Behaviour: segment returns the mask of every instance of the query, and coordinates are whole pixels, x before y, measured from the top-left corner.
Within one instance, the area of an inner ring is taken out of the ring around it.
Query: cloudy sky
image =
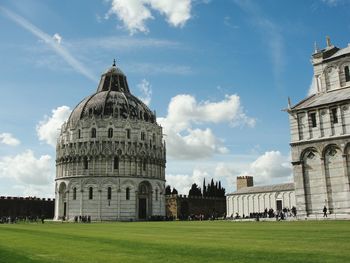
[[[0,182],[0,195],[53,197],[55,166],[55,144],[60,125],[68,118],[71,110],[82,98],[95,92],[100,75],[116,57],[118,66],[126,73],[132,92],[157,112],[158,122],[163,126],[167,145],[166,181],[185,195],[193,181],[201,185],[203,178],[221,180],[228,192],[235,190],[235,178],[239,175],[253,175],[256,184],[269,184],[291,181],[288,116],[282,109],[286,107],[288,95],[294,104],[309,94],[312,81],[312,69],[310,59],[315,41],[320,49],[325,46],[325,36],[330,35],[333,44],[339,47],[346,47],[350,41],[350,17],[348,13],[350,2],[346,0],[296,0],[292,1],[258,0],[129,0],[53,1],[37,0],[17,1],[3,0],[0,4]]]

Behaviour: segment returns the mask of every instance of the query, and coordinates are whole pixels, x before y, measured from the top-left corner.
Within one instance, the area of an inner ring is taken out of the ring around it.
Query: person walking
[[[324,206],[323,211],[323,217],[327,217],[327,208],[328,207]]]

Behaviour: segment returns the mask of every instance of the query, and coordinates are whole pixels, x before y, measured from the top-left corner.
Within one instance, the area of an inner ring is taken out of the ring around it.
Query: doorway
[[[276,200],[276,210],[278,211],[282,211],[282,200]]]
[[[147,219],[147,202],[146,198],[139,198],[139,219]]]

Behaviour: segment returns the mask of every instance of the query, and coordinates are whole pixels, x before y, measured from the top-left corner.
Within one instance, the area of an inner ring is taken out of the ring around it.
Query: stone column
[[[329,212],[332,213],[333,213],[333,205],[331,183],[329,176],[329,171],[327,170],[327,166],[325,160],[325,158],[321,157],[321,166],[322,176],[325,180],[325,187],[324,187],[327,199],[326,201],[325,199],[325,205],[328,206]]]
[[[66,219],[68,222],[69,218],[69,209],[70,211],[69,206],[69,198],[70,198],[69,194],[69,190],[67,190],[66,193]]]
[[[101,222],[102,220],[101,216],[102,202],[102,190],[100,189],[98,189],[99,196],[98,211],[98,218]]]
[[[119,184],[117,192],[117,219],[119,222],[120,218],[120,212],[121,200],[121,196],[120,181]]]
[[[299,161],[295,161],[297,162],[293,162],[292,161],[295,186],[295,192],[296,206],[298,210],[296,215],[307,216],[307,206],[305,193],[304,182],[304,171],[303,162]]]
[[[80,214],[82,217],[83,213],[83,194],[84,192],[81,186],[80,195]]]
[[[347,209],[343,209],[347,211],[345,211],[343,212],[349,213],[350,211],[349,206],[350,208],[350,180],[349,173],[348,160],[348,156],[345,154],[342,155],[343,159],[343,163],[344,175],[346,184],[347,200]]]
[[[135,212],[135,220],[139,219],[138,218],[138,192],[136,189],[135,194],[135,199],[134,197],[135,203],[135,210],[134,208]],[[148,204],[149,203],[146,203],[146,208]]]

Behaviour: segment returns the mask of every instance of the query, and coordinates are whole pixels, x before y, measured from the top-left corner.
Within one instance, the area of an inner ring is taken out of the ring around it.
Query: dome
[[[125,74],[117,67],[113,63],[113,66],[103,73],[99,84],[96,93],[83,99],[74,109],[71,114],[68,121],[68,125],[75,126],[79,120],[89,118],[106,118],[110,117],[120,119],[132,119],[141,120],[152,123],[156,123],[156,116],[143,102],[133,95],[130,92]]]

